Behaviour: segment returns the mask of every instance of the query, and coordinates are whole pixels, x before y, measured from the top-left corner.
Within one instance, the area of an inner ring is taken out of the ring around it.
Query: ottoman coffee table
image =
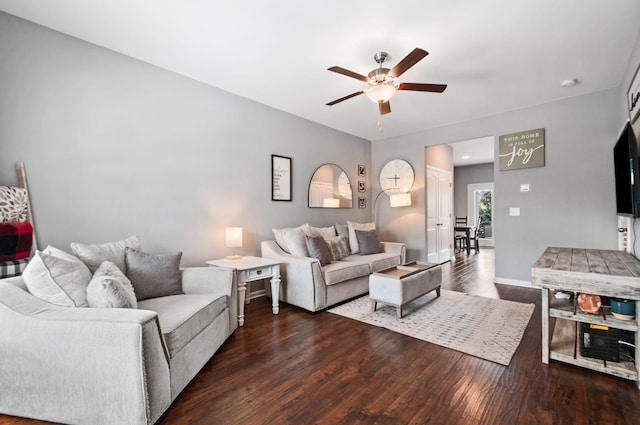
[[[369,280],[369,294],[371,301],[371,311],[375,312],[378,302],[396,307],[396,313],[398,318],[402,318],[402,307],[406,304],[434,290],[439,298],[442,279],[442,270],[440,266],[435,264],[424,264],[416,262],[406,264],[387,269],[371,274]]]

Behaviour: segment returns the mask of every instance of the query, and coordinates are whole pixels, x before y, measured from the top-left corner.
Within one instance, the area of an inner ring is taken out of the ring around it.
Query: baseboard
[[[526,281],[510,279],[494,277],[494,283],[501,284],[510,285],[514,286],[529,287],[529,288],[533,287],[530,281]]]

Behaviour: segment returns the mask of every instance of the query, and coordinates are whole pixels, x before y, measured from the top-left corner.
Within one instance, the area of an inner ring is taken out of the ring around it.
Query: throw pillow
[[[358,223],[347,221],[349,236],[349,242],[352,255],[359,253],[359,248],[358,241],[356,237],[355,230],[370,230],[375,229],[375,223]]]
[[[125,255],[125,248],[127,247],[140,251],[141,247],[137,234],[126,239],[115,242],[100,244],[88,245],[75,242],[71,243],[71,247],[75,255],[81,259],[88,267],[93,274],[104,261],[109,261],[114,263],[124,273],[126,272]]]
[[[345,236],[348,240],[349,235],[348,226],[347,224],[336,224],[335,227],[337,235],[338,236]]]
[[[0,222],[26,222],[28,218],[28,195],[27,190],[23,188],[4,186],[0,186]]]
[[[292,228],[282,229],[282,235],[286,245],[287,245],[290,254],[296,256],[305,257],[309,257],[309,255],[306,244],[306,234],[304,229],[302,226],[297,228]]]
[[[345,236],[337,236],[337,237],[326,239],[327,244],[333,261],[337,261],[342,259],[350,255],[350,248],[348,242],[348,238]]]
[[[133,287],[130,281],[114,263],[105,260],[97,269],[87,287],[87,299],[89,307],[98,308],[137,308],[137,302]]]
[[[332,259],[332,257],[327,244],[325,240],[322,236],[306,236],[306,242],[307,248],[311,257],[318,259],[321,265],[323,266],[330,263]]]
[[[380,243],[377,231],[375,229],[366,231],[362,230],[355,230],[356,238],[358,242],[360,254],[366,255],[378,253],[382,252],[382,247]]]
[[[179,266],[182,254],[182,251],[175,254],[156,255],[137,251],[127,247],[125,250],[126,268],[126,276],[130,280],[135,292],[138,302],[145,299],[178,294],[182,292],[182,278]]]
[[[336,232],[334,226],[325,227],[321,227],[323,228],[317,227],[309,226],[306,230],[306,236],[321,236],[326,239],[331,238],[336,236]]]
[[[43,251],[37,251],[25,269],[23,275],[26,286],[31,294],[49,303],[65,307],[88,307],[86,291],[87,286],[92,276],[86,265],[80,260],[72,255],[53,247],[49,246]]]
[[[28,258],[31,252],[33,237],[33,228],[30,222],[10,222],[8,223],[0,223],[0,261],[13,261]]]
[[[277,244],[287,253],[291,253],[290,249],[287,244],[284,238],[283,234],[285,230],[295,229],[299,229],[306,233],[306,229],[310,226],[306,223],[296,228],[281,228],[283,229],[273,228],[272,230]]]

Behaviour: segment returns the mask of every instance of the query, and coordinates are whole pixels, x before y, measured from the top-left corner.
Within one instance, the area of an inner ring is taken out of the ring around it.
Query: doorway
[[[494,246],[493,237],[494,232],[493,227],[494,217],[493,213],[494,189],[494,182],[488,182],[486,183],[475,183],[467,185],[467,204],[469,221],[470,225],[477,227],[480,246]]]

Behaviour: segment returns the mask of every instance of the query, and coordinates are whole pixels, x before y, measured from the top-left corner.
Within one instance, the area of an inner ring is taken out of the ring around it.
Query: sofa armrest
[[[235,270],[231,268],[217,267],[190,267],[181,269],[182,277],[182,289],[186,294],[209,293],[225,295],[229,298],[230,324],[230,332],[236,329],[238,322],[237,318],[238,312],[238,298],[236,276]]]
[[[287,253],[280,248],[275,241],[261,241],[261,257],[279,260],[282,264],[281,271],[280,300],[311,311],[317,311],[325,307],[326,301],[326,286],[319,261],[317,259],[292,255]]]
[[[400,256],[400,264],[405,264],[406,260],[406,246],[404,243],[388,242],[381,242],[384,252],[396,254]]]
[[[65,423],[96,423],[149,424],[155,422],[171,403],[169,365],[168,355],[162,337],[157,314],[150,311],[131,309],[65,308],[46,303],[11,283],[0,281],[0,360],[0,412],[8,414]]]

